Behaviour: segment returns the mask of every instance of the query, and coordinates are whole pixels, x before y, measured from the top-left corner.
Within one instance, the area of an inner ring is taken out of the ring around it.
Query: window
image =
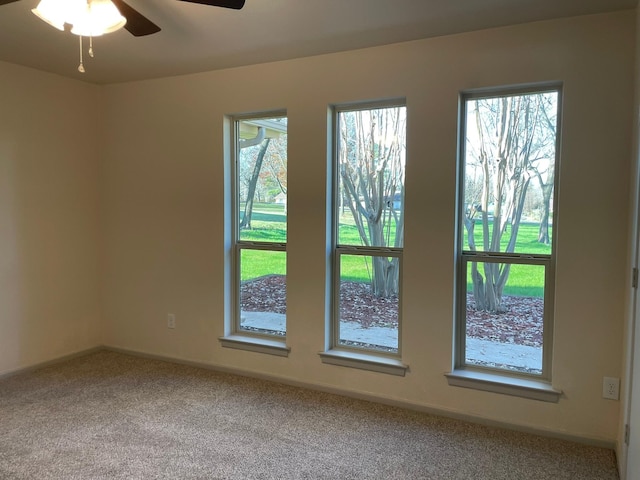
[[[282,113],[269,116],[235,118],[233,123],[234,155],[232,166],[232,284],[231,335],[283,341],[286,334],[287,196],[287,118]],[[274,346],[273,342],[254,342],[261,345]],[[223,342],[227,346],[238,346]]]
[[[478,93],[463,95],[461,106],[461,141],[458,226],[457,317],[456,367],[550,381],[555,252],[556,185],[560,91],[559,87],[505,91],[495,94]]]
[[[403,103],[397,101],[378,104],[334,108],[333,201],[333,280],[330,349],[396,357],[400,354],[399,334],[401,321],[401,279],[404,232],[404,188],[406,153],[405,137],[406,127],[406,108]]]

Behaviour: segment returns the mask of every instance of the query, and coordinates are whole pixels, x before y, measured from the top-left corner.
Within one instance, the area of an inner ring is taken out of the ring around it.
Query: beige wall
[[[98,161],[101,101],[99,89],[83,83],[5,63],[0,63],[0,374],[99,345],[98,234]]]
[[[103,166],[105,249],[105,343],[112,346],[195,361],[463,414],[613,443],[618,433],[619,402],[601,399],[602,376],[621,376],[622,331],[624,322],[628,208],[633,85],[634,11],[523,25],[350,52],[158,80],[106,86],[108,146]],[[443,374],[452,368],[453,264],[457,102],[459,92],[465,89],[561,79],[565,86],[558,237],[557,292],[553,384],[566,393],[557,405],[448,386]],[[404,378],[321,364],[318,354],[324,347],[325,225],[327,106],[336,103],[406,95],[409,113],[402,358],[411,368]],[[287,108],[289,128],[288,344],[292,351],[288,359],[222,348],[216,339],[223,334],[224,298],[223,118],[225,114]],[[176,313],[177,329],[166,329],[166,312]]]

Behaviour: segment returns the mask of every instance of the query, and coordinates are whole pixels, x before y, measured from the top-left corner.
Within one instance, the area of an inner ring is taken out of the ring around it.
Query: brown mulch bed
[[[507,311],[501,314],[493,314],[475,310],[473,297],[469,295],[467,301],[467,334],[473,338],[538,347],[542,346],[542,332],[543,300],[538,298],[509,296],[503,296],[503,303]],[[341,287],[341,320],[358,322],[365,328],[376,326],[392,327],[397,325],[397,297],[381,298],[372,295],[367,284],[352,282],[342,282]],[[270,275],[243,283],[241,290],[241,309],[245,311],[267,311],[284,314],[286,310],[286,290],[285,277],[280,275]]]

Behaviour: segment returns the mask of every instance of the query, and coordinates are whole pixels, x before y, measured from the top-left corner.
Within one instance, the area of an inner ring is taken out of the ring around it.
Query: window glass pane
[[[545,266],[483,262],[466,262],[467,272],[467,286],[465,310],[466,314],[466,327],[465,364],[495,368],[524,373],[542,375],[542,354],[545,272]],[[504,286],[500,287],[504,280]]]
[[[398,332],[399,310],[398,289],[399,267],[399,257],[353,255],[340,254],[339,345],[397,353],[398,349]]]
[[[237,209],[239,233],[239,240],[282,242],[286,242],[287,224],[287,120],[285,116],[275,118],[243,120],[237,122],[238,137],[237,182],[237,192],[238,198]]]
[[[463,237],[463,249],[470,251],[479,251],[542,254],[550,254],[553,223],[553,191],[555,171],[558,92],[540,93],[489,98],[472,98],[466,100],[464,179],[462,186],[464,190],[464,224],[461,230]]]
[[[338,150],[337,154],[338,190],[335,200],[338,222],[338,243],[342,245],[388,247],[403,247],[405,154],[406,106],[350,111],[342,111],[338,113]]]
[[[286,252],[278,251],[244,249],[240,249],[240,330],[273,335],[284,335],[286,331]]]

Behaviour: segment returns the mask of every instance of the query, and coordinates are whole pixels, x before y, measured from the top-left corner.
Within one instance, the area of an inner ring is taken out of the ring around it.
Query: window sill
[[[274,340],[258,337],[254,337],[237,334],[234,334],[219,338],[220,342],[223,347],[231,348],[279,356],[288,357],[290,350],[284,341]]]
[[[323,363],[333,365],[355,368],[399,376],[404,376],[409,367],[404,364],[398,359],[369,354],[343,350],[331,350],[319,353]]]
[[[462,369],[457,369],[445,375],[450,386],[455,386],[515,396],[548,402],[557,403],[562,395],[562,391],[554,389],[550,383],[540,380],[519,378],[493,373],[482,372]]]

